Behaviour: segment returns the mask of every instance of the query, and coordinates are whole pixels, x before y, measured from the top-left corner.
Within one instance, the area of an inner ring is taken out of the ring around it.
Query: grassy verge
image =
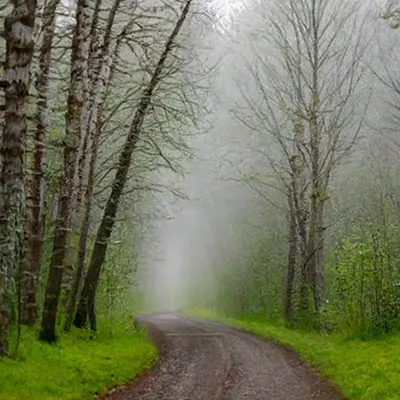
[[[263,336],[295,349],[304,360],[327,376],[342,389],[344,394],[353,400],[400,400],[400,335],[390,336],[375,340],[366,341],[346,339],[342,337],[289,329],[282,326],[275,326],[262,319],[247,318],[240,320],[225,318],[211,311],[194,309],[188,313],[195,316],[219,321]]]
[[[157,356],[156,349],[147,339],[145,333],[122,328],[119,330],[100,334],[94,339],[90,339],[87,332],[74,331],[68,334],[63,334],[55,345],[42,344],[36,340],[37,332],[33,329],[24,329],[21,343],[18,361],[7,359],[0,359],[0,400],[91,400],[108,388],[123,384],[139,375],[152,366]]]

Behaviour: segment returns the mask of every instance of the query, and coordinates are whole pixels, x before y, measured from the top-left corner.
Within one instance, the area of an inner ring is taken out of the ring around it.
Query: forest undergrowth
[[[153,365],[157,357],[157,352],[155,348],[148,340],[145,331],[136,331],[130,318],[120,318],[119,324],[107,325],[97,333],[95,337],[88,331],[74,330],[68,334],[61,334],[56,344],[38,343],[37,339],[38,327],[27,328],[23,327],[19,349],[17,357],[0,359],[0,400],[18,400],[22,399],[31,400],[88,400],[96,398],[116,386],[120,386],[145,372]],[[15,348],[16,340],[16,332],[12,332],[11,339],[11,349]]]

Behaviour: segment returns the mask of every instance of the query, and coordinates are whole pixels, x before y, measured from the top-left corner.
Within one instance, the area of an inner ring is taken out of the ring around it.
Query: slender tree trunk
[[[292,304],[293,292],[296,270],[297,261],[298,245],[297,223],[296,218],[294,206],[293,193],[288,193],[289,213],[289,230],[288,241],[289,245],[288,260],[286,276],[286,285],[285,292],[284,305],[285,317],[287,321],[292,321]]]
[[[60,0],[51,0],[46,3],[43,13],[42,24],[43,36],[39,59],[39,69],[36,81],[36,88],[38,96],[34,125],[34,155],[32,169],[32,174],[27,181],[27,219],[25,227],[25,239],[24,258],[21,267],[21,308],[20,323],[28,325],[32,325],[36,322],[38,314],[38,308],[36,299],[42,252],[44,227],[43,219],[44,215],[44,191],[45,187],[44,176],[45,161],[44,154],[44,148],[46,128],[47,97],[52,48],[55,25],[55,13]]]
[[[94,8],[91,23],[89,36],[90,40],[87,68],[87,79],[88,85],[87,90],[88,94],[85,101],[82,119],[82,128],[80,142],[75,169],[75,188],[71,201],[71,208],[70,233],[67,237],[66,252],[66,261],[63,278],[63,305],[66,301],[66,309],[68,309],[68,301],[70,293],[74,284],[73,282],[77,266],[74,261],[77,253],[74,250],[79,228],[81,222],[82,206],[82,201],[85,185],[87,180],[89,159],[88,152],[90,148],[89,126],[89,113],[95,97],[95,92],[93,87],[96,82],[96,74],[98,69],[98,65],[101,61],[98,27],[99,23],[99,13],[103,0],[94,0]]]
[[[94,99],[90,103],[86,136],[88,137],[87,146],[90,142],[90,161],[87,185],[83,185],[86,189],[84,197],[83,218],[80,232],[77,262],[77,264],[72,287],[70,291],[66,308],[66,317],[64,327],[66,331],[70,330],[76,309],[76,305],[82,284],[86,258],[86,253],[87,239],[90,227],[90,216],[92,209],[92,204],[95,181],[95,170],[97,158],[99,141],[103,122],[102,116],[108,88],[112,80],[112,73],[118,58],[120,51],[121,42],[129,28],[130,24],[125,27],[117,40],[114,51],[112,56],[109,55],[111,43],[111,34],[117,10],[120,4],[121,0],[115,0],[109,16],[102,46],[102,53],[100,56],[93,48],[93,54],[101,59],[97,66],[100,70],[91,77],[97,80],[91,83],[91,95]]]
[[[62,279],[62,275],[65,261],[67,237],[70,230],[72,200],[76,189],[76,164],[78,160],[78,149],[81,138],[82,124],[82,119],[86,94],[87,69],[89,48],[89,38],[92,14],[90,0],[78,0],[76,19],[76,25],[72,45],[71,68],[71,75],[66,118],[66,133],[64,141],[64,173],[61,186],[61,196],[58,208],[54,238],[53,250],[47,282],[41,328],[39,339],[48,342],[56,341],[55,329]]]
[[[316,277],[315,281],[316,287],[315,295],[316,295],[315,301],[317,304],[317,308],[319,309],[322,303],[323,296],[324,282],[325,251],[325,244],[324,233],[325,229],[324,224],[324,213],[325,199],[321,199],[318,210],[317,217],[317,246],[318,246],[316,254]],[[323,195],[325,198],[325,193]]]
[[[87,191],[85,195],[85,209],[84,218],[82,222],[79,244],[77,266],[71,291],[69,295],[66,310],[66,318],[64,328],[68,332],[70,329],[72,324],[76,306],[77,299],[80,291],[84,270],[86,256],[87,238],[89,233],[90,223],[90,217],[92,206],[94,183],[95,167],[97,156],[98,138],[95,138],[92,143],[90,168]]]
[[[306,166],[302,153],[302,149],[305,134],[303,113],[300,106],[297,111],[297,117],[295,123],[295,138],[293,146],[293,150],[295,155],[290,162],[290,169],[293,176],[292,186],[293,196],[293,204],[295,212],[296,223],[298,231],[298,244],[297,265],[299,265],[299,304],[301,312],[305,315],[308,310],[308,271],[307,248],[308,244],[307,235],[307,204],[305,199],[307,188],[305,170]],[[297,100],[300,105],[302,96],[300,89],[298,89]],[[299,73],[297,79],[301,83],[301,74]],[[300,57],[298,62],[301,63]]]
[[[318,249],[317,226],[317,216],[318,208],[316,196],[313,192],[311,201],[310,218],[309,234],[308,243],[308,255],[307,260],[308,272],[308,276],[307,280],[309,284],[311,289],[314,302],[314,307],[317,312],[316,293],[316,266],[317,268],[316,259],[317,261],[316,254]]]
[[[28,92],[29,88],[30,68],[34,48],[33,33],[35,18],[36,0],[15,0],[12,12],[5,20],[6,55],[3,79],[0,83],[5,92],[5,116],[0,155],[1,162],[0,185],[0,356],[8,353],[8,334],[10,315],[9,297],[15,272],[19,264],[22,252],[25,211],[24,164],[25,145],[27,128]]]
[[[2,142],[2,138],[4,127],[4,111],[6,106],[5,105],[5,98],[4,91],[2,90],[0,90],[0,146]],[[4,64],[4,60],[0,59],[0,61],[3,65]],[[0,161],[0,170],[1,168],[1,159]]]
[[[308,288],[309,284],[308,275],[308,255],[307,251],[308,247],[307,226],[307,222],[303,213],[298,211],[299,240],[300,254],[299,258],[300,270],[300,278],[299,301],[299,305],[302,312],[305,313],[308,311],[309,305],[308,298],[309,292]]]
[[[318,123],[316,115],[314,113],[310,122],[311,161],[312,167],[311,175],[312,186],[311,190],[310,213],[307,259],[308,282],[311,289],[314,302],[314,308],[317,313],[319,308],[319,303],[317,300],[317,256],[319,249],[318,220],[319,216],[321,193],[319,158],[319,138]]]
[[[74,321],[75,325],[80,328],[84,327],[89,316],[92,331],[96,329],[96,320],[94,312],[94,304],[97,286],[101,270],[104,263],[109,239],[111,235],[120,201],[126,181],[130,165],[133,152],[140,137],[141,129],[154,92],[162,76],[163,69],[168,56],[172,51],[174,42],[180,31],[185,21],[189,11],[192,0],[188,0],[182,11],[175,27],[168,40],[147,87],[144,91],[133,119],[127,139],[121,152],[117,169],[110,196],[106,205],[102,220],[97,232],[95,243],[88,270],[86,275],[78,308]]]
[[[314,308],[317,314],[319,312],[320,304],[318,285],[317,281],[318,259],[318,254],[320,245],[319,240],[319,230],[318,223],[321,204],[321,200],[324,195],[322,192],[321,177],[320,154],[320,149],[321,135],[319,123],[319,108],[320,104],[319,93],[319,51],[320,40],[318,19],[317,12],[317,1],[313,0],[311,5],[312,31],[312,70],[313,74],[312,83],[312,101],[310,109],[309,121],[311,156],[311,176],[312,186],[310,214],[310,221],[308,247],[308,262],[309,280],[314,302]]]
[[[322,250],[323,242],[321,244],[320,224],[321,218],[323,219],[322,211],[323,213],[322,200],[323,195],[320,176],[319,155],[319,140],[318,123],[316,117],[313,117],[313,121],[310,123],[311,139],[311,152],[312,174],[312,187],[310,211],[310,217],[309,230],[307,263],[308,261],[308,281],[311,289],[314,302],[314,310],[318,313],[320,305],[320,298],[319,293],[322,288],[318,288],[318,269],[323,267],[318,266],[319,254]]]

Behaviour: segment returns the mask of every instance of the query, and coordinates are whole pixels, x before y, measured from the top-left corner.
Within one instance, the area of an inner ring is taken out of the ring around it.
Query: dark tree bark
[[[312,54],[310,61],[312,69],[312,77],[311,92],[312,96],[308,118],[309,123],[310,145],[311,179],[311,190],[310,213],[308,244],[308,269],[309,285],[312,292],[314,309],[318,315],[322,297],[323,288],[318,286],[318,271],[322,272],[323,266],[318,263],[321,259],[318,255],[321,246],[319,234],[319,226],[320,218],[323,205],[323,197],[322,176],[320,154],[321,133],[319,107],[320,109],[320,86],[319,79],[320,57],[320,32],[317,7],[317,2],[314,0],[311,3],[311,35],[312,45],[311,43]]]
[[[300,280],[299,285],[299,306],[303,313],[307,312],[309,307],[308,304],[309,289],[308,266],[308,237],[307,233],[308,217],[308,205],[306,204],[305,193],[305,186],[303,172],[301,172],[300,181],[300,187],[295,198],[296,217],[299,237],[298,239],[299,251],[298,258],[299,270],[299,276]]]
[[[318,311],[319,305],[317,290],[317,271],[318,267],[317,262],[317,253],[319,244],[318,241],[318,218],[320,203],[320,190],[319,176],[320,172],[319,167],[319,158],[318,137],[317,128],[311,127],[310,131],[311,133],[312,181],[311,206],[310,207],[310,219],[308,243],[308,272],[309,282],[313,297],[315,311]]]
[[[162,78],[162,74],[166,60],[172,51],[174,46],[174,42],[178,35],[188,15],[192,0],[188,0],[185,5],[177,22],[166,44],[163,52],[152,74],[151,80],[142,95],[137,109],[131,124],[130,130],[119,158],[116,175],[112,185],[111,193],[105,208],[102,220],[97,232],[95,243],[88,270],[86,275],[78,308],[74,321],[75,326],[82,329],[86,324],[89,317],[91,330],[96,330],[96,320],[94,312],[94,304],[96,292],[101,270],[105,260],[108,243],[114,224],[120,201],[126,181],[133,153],[140,137],[142,125],[152,99],[153,94],[158,84]]]
[[[61,185],[61,195],[57,213],[56,225],[54,237],[53,251],[47,281],[42,321],[39,339],[48,342],[56,341],[56,320],[62,280],[62,275],[65,264],[67,237],[70,230],[72,200],[76,189],[76,164],[78,160],[78,151],[82,130],[82,118],[86,93],[86,87],[90,29],[92,14],[91,0],[79,0],[77,5],[76,24],[72,43],[71,72],[70,84],[66,117],[66,133],[64,141],[64,172]]]
[[[32,325],[36,322],[38,314],[37,298],[36,300],[42,253],[44,224],[44,194],[45,150],[44,146],[46,135],[46,120],[48,87],[52,48],[55,25],[55,12],[61,0],[51,0],[44,5],[42,26],[43,36],[39,58],[39,70],[36,79],[36,88],[38,97],[34,122],[34,153],[32,165],[32,174],[27,181],[27,218],[25,228],[25,237],[24,256],[20,271],[21,287],[21,308],[20,323],[28,325]]]
[[[286,276],[286,282],[284,303],[284,307],[285,317],[287,321],[292,321],[292,313],[293,293],[296,271],[297,262],[298,258],[298,243],[297,224],[295,211],[294,204],[293,193],[288,194],[289,212],[289,226],[288,243],[289,245],[288,260]]]
[[[28,92],[29,88],[30,70],[34,46],[33,33],[35,18],[36,0],[16,0],[11,14],[5,20],[6,55],[3,79],[0,83],[5,92],[4,126],[0,156],[1,171],[0,176],[0,356],[8,353],[8,333],[10,314],[9,297],[15,272],[19,264],[22,251],[25,213],[24,160],[27,125]]]

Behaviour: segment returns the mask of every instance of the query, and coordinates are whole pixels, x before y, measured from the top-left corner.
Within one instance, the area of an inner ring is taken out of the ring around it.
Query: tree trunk
[[[112,80],[113,71],[119,55],[122,40],[125,36],[130,24],[126,26],[117,40],[114,51],[112,56],[109,55],[111,33],[117,9],[121,0],[115,0],[114,5],[110,13],[103,43],[102,61],[100,66],[101,70],[93,91],[95,97],[89,118],[87,134],[91,137],[90,142],[91,143],[89,172],[87,185],[84,200],[84,214],[80,233],[77,264],[72,287],[68,299],[66,310],[66,317],[64,327],[66,331],[70,331],[76,309],[76,305],[79,295],[83,278],[86,258],[86,253],[87,239],[90,227],[90,214],[91,214],[95,180],[95,170],[98,151],[98,147],[103,121],[102,117],[108,88]]]
[[[94,304],[96,291],[101,270],[104,263],[109,239],[111,235],[120,201],[126,181],[131,162],[132,154],[136,146],[140,136],[142,125],[154,92],[162,76],[163,69],[167,58],[173,48],[174,42],[179,33],[188,14],[192,0],[188,0],[180,15],[176,25],[167,42],[164,50],[155,68],[150,81],[142,95],[131,125],[130,130],[120,156],[117,169],[110,196],[106,205],[102,220],[97,233],[95,243],[88,270],[86,275],[79,305],[74,321],[75,325],[80,328],[84,327],[89,316],[92,331],[96,329],[96,320],[94,312]]]
[[[309,281],[313,296],[315,312],[318,314],[320,306],[319,290],[317,280],[317,271],[318,267],[317,262],[320,249],[319,236],[319,229],[318,225],[321,203],[323,195],[321,181],[322,183],[320,160],[320,150],[321,136],[319,120],[320,119],[319,112],[320,101],[319,96],[319,81],[318,77],[319,69],[319,47],[320,43],[317,4],[315,0],[313,0],[311,9],[312,27],[312,49],[313,53],[312,58],[312,71],[313,75],[312,82],[312,101],[309,114],[310,148],[311,160],[311,196],[310,219],[308,246],[308,263]]]
[[[301,224],[299,224],[299,229],[300,255],[299,259],[300,269],[300,281],[299,298],[299,302],[300,310],[304,313],[308,312],[309,307],[309,303],[308,298],[309,293],[308,286],[309,288],[308,271],[308,258],[307,247],[308,249],[306,222],[300,214],[300,218]]]
[[[5,100],[5,96],[3,90],[1,90],[0,93],[0,146],[2,142],[2,138],[4,127],[4,120]],[[5,61],[2,59],[0,59],[1,66],[2,65],[3,65]],[[1,158],[0,160],[0,171],[1,169]]]
[[[315,312],[318,314],[322,303],[323,291],[323,272],[325,259],[324,252],[325,254],[324,243],[324,228],[323,224],[324,216],[324,200],[319,197],[315,200],[313,195],[311,207],[309,242],[309,246],[308,255],[309,265],[308,269],[309,273],[309,282],[312,292]]]
[[[74,285],[74,278],[77,266],[74,261],[77,254],[74,250],[76,237],[77,237],[82,215],[82,200],[87,180],[89,159],[88,152],[90,148],[90,141],[88,125],[89,125],[89,113],[94,100],[95,94],[93,86],[96,82],[96,74],[98,64],[101,62],[99,36],[98,29],[100,8],[104,0],[94,0],[94,8],[92,17],[89,36],[90,40],[88,61],[87,68],[88,73],[87,78],[88,85],[87,90],[88,94],[84,106],[82,122],[82,129],[79,148],[75,170],[75,190],[71,202],[71,210],[70,233],[67,237],[66,252],[66,261],[63,278],[63,305],[66,301],[66,309],[68,309],[68,301],[72,289]]]
[[[27,219],[25,227],[25,237],[24,258],[21,267],[21,308],[20,323],[28,325],[32,325],[36,322],[38,314],[37,299],[37,290],[41,261],[44,227],[43,219],[44,213],[44,161],[44,148],[46,128],[47,96],[52,47],[55,25],[55,13],[60,0],[50,0],[45,6],[43,13],[43,22],[42,26],[43,36],[39,59],[39,69],[36,81],[36,88],[38,96],[34,123],[35,127],[34,144],[34,156],[32,168],[32,174],[27,181]]]
[[[96,165],[98,141],[98,136],[92,141],[91,159],[87,191],[85,195],[85,211],[84,218],[82,222],[79,244],[77,266],[74,277],[73,285],[69,294],[66,310],[66,318],[64,326],[64,330],[69,331],[72,324],[76,306],[77,299],[80,291],[84,270],[86,255],[86,249],[87,241],[90,225],[90,216],[92,205],[94,186],[95,165]]]
[[[293,194],[293,205],[295,216],[295,223],[297,226],[297,242],[298,248],[296,265],[299,265],[299,308],[304,316],[308,310],[308,304],[307,255],[307,205],[305,196],[307,191],[307,178],[305,172],[307,167],[302,154],[302,148],[304,141],[304,122],[303,113],[300,107],[297,110],[297,116],[295,122],[295,133],[293,147],[294,155],[289,162],[292,179],[291,187]],[[297,97],[297,101],[301,104],[301,91],[298,90]],[[298,82],[302,82],[300,73],[297,78]],[[302,62],[299,58],[298,63]]]
[[[299,256],[300,274],[299,305],[302,312],[305,313],[307,312],[309,307],[308,302],[308,296],[309,292],[308,288],[309,284],[308,277],[308,248],[307,225],[307,205],[306,205],[304,189],[302,189],[302,194],[299,193],[298,199],[296,201],[296,216],[297,221],[299,236],[299,244],[300,252]]]
[[[314,302],[314,306],[316,312],[318,308],[316,300],[316,266],[317,268],[316,259],[317,261],[316,254],[318,249],[317,226],[317,217],[318,207],[315,193],[313,193],[311,201],[310,218],[310,222],[308,244],[307,269],[307,273],[308,275],[307,280],[311,289]]]
[[[5,91],[5,116],[0,155],[1,162],[0,187],[0,355],[8,353],[8,332],[10,316],[9,297],[15,272],[19,264],[22,251],[25,213],[24,160],[27,125],[28,91],[29,90],[30,66],[34,48],[33,33],[35,18],[36,0],[15,0],[12,14],[5,19],[6,55],[3,80],[0,82]]]
[[[289,230],[288,241],[289,245],[288,260],[286,276],[286,285],[285,292],[284,305],[285,317],[287,321],[292,321],[292,303],[294,283],[295,278],[297,261],[298,245],[297,224],[294,206],[293,193],[288,193],[289,213]]]
[[[64,141],[64,174],[62,179],[60,204],[58,208],[54,238],[53,251],[47,281],[41,329],[38,339],[48,342],[56,341],[55,328],[62,280],[62,276],[65,260],[66,252],[67,236],[70,230],[71,212],[72,201],[76,190],[76,164],[78,160],[78,150],[81,137],[83,112],[86,93],[87,70],[89,46],[89,38],[92,14],[90,0],[79,0],[77,5],[76,24],[72,44],[71,67],[71,75],[66,118],[66,133]]]
[[[312,185],[310,212],[307,262],[308,264],[308,281],[311,289],[314,302],[314,309],[318,314],[320,303],[320,299],[318,285],[318,254],[322,251],[321,246],[324,243],[320,243],[320,229],[319,224],[322,216],[321,211],[323,212],[322,203],[323,192],[322,194],[321,173],[319,163],[319,146],[320,138],[317,118],[314,113],[310,123],[311,143]]]
[[[314,308],[317,313],[319,308],[319,303],[317,300],[317,254],[319,250],[318,219],[320,206],[321,192],[320,177],[319,154],[319,134],[317,118],[314,111],[310,121],[310,133],[311,155],[311,163],[312,167],[311,176],[311,186],[310,216],[308,242],[307,261],[307,280],[311,289],[314,302]]]
[[[325,251],[325,246],[324,233],[325,229],[324,224],[324,214],[325,198],[326,196],[324,192],[322,195],[323,197],[320,201],[318,210],[317,219],[317,246],[318,246],[316,254],[316,276],[315,280],[316,290],[315,292],[316,296],[315,300],[319,309],[322,304],[323,297],[324,281]]]

